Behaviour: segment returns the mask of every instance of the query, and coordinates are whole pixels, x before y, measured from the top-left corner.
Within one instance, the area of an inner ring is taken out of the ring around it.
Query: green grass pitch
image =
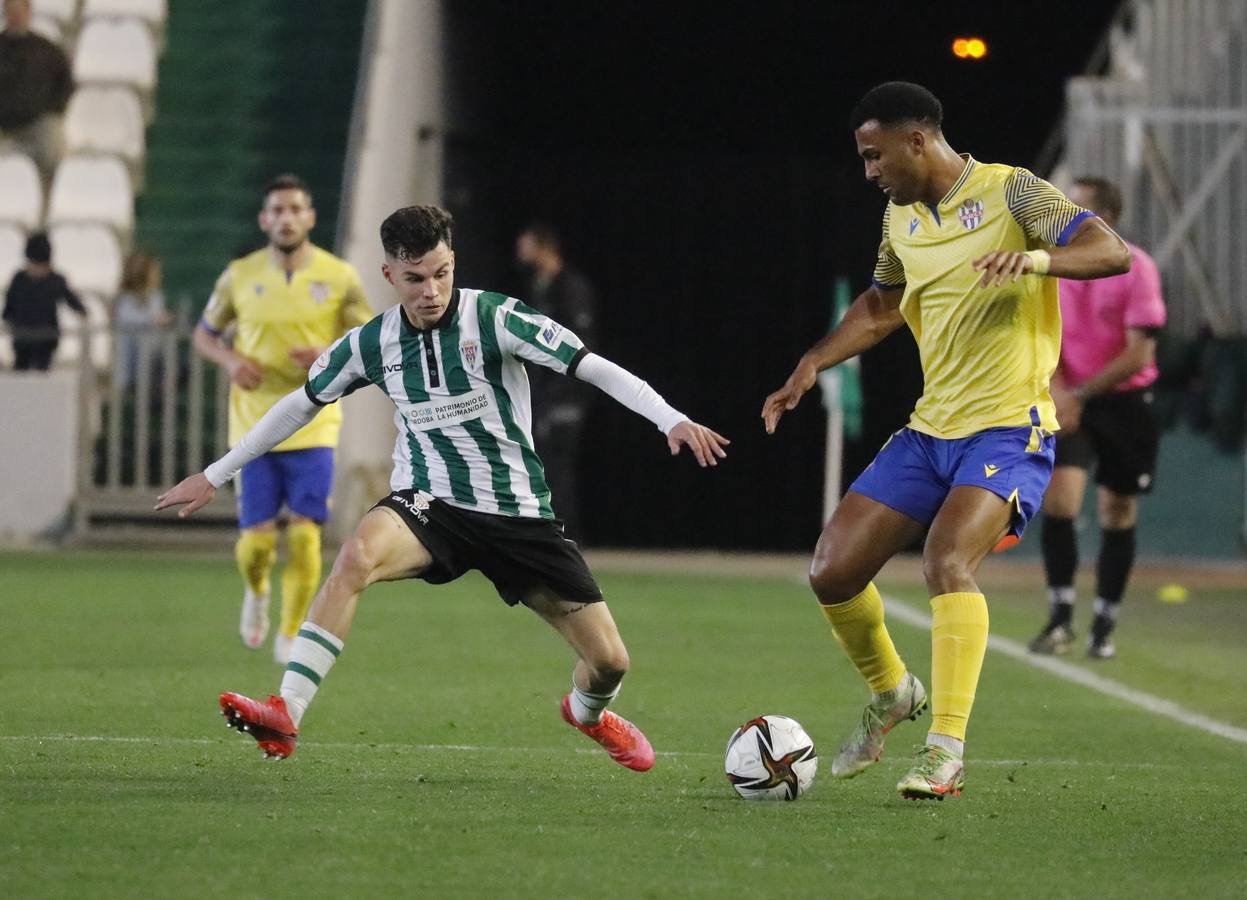
[[[266,763],[251,740],[226,729],[216,709],[217,692],[275,692],[281,674],[266,654],[246,651],[236,639],[237,577],[228,559],[85,553],[0,554],[0,893],[7,897],[831,897],[1238,897],[1247,871],[1247,745],[1199,731],[989,651],[972,721],[964,796],[939,803],[903,802],[892,789],[930,718],[896,728],[882,763],[850,782],[830,778],[830,756],[859,713],[866,694],[798,580],[599,572],[634,663],[616,708],[642,726],[661,755],[647,775],[628,772],[559,720],[557,705],[570,680],[571,652],[534,615],[506,608],[477,575],[439,589],[416,583],[378,586],[366,595],[345,651],[304,721],[304,736],[292,760]],[[1197,591],[1180,607],[1132,596],[1116,659],[1094,671],[1238,727],[1247,726],[1247,693],[1242,689],[1247,597],[1226,588]],[[761,712],[789,715],[803,723],[822,752],[822,770],[809,793],[796,803],[750,804],[737,799],[721,773],[722,750],[734,725]],[[1042,616],[1037,587],[989,592],[994,633],[1025,641]],[[929,669],[929,636],[919,628],[896,622],[891,629],[906,661],[925,679]],[[921,588],[883,582],[885,594],[924,608]]]

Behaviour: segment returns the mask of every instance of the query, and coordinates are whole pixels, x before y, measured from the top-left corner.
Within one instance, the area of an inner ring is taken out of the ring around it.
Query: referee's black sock
[[[1057,517],[1044,514],[1041,536],[1041,545],[1050,598],[1051,614],[1050,625],[1060,624],[1067,625],[1071,622],[1074,597],[1074,577],[1078,562],[1077,546],[1073,519]]]
[[[1102,543],[1097,566],[1097,598],[1104,600],[1109,604],[1116,605],[1121,601],[1136,556],[1135,527],[1122,529],[1105,529],[1102,533]]]
[[[1102,534],[1102,544],[1097,566],[1097,596],[1092,638],[1099,643],[1106,640],[1114,626],[1117,614],[1136,555],[1135,527],[1123,529],[1103,529]]]

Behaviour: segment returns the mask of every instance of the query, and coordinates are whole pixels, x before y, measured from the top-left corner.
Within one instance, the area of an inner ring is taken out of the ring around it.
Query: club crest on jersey
[[[466,367],[474,370],[477,366],[479,343],[474,340],[466,340],[461,342],[460,346],[460,350],[462,358]]]
[[[958,217],[960,221],[967,230],[972,230],[982,223],[984,215],[984,203],[980,200],[966,200],[958,210]]]
[[[321,281],[312,281],[309,286],[309,292],[313,301],[317,304],[322,304],[329,298],[330,290],[330,286],[327,282]]]

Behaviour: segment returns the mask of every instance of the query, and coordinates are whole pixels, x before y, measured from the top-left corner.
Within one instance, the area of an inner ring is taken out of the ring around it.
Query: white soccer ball
[[[795,800],[810,787],[817,770],[817,756],[813,742],[801,725],[792,718],[776,715],[763,715],[746,722],[734,731],[727,745],[725,763],[726,776],[740,796],[749,800]]]

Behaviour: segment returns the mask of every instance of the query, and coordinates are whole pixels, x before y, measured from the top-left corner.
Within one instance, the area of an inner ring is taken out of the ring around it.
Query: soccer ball
[[[725,770],[727,778],[740,796],[748,800],[795,800],[810,787],[817,770],[817,757],[813,742],[801,725],[793,719],[777,715],[763,715],[744,723],[733,732],[726,749]]]

